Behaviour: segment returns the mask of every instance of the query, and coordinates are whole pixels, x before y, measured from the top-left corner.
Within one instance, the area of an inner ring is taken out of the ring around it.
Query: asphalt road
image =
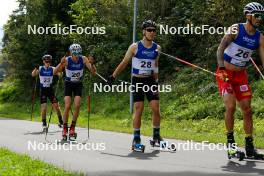
[[[37,158],[70,171],[80,171],[90,176],[133,176],[137,175],[152,176],[207,176],[215,175],[219,176],[228,175],[243,175],[247,176],[256,175],[264,175],[264,161],[239,161],[236,159],[228,160],[224,150],[217,150],[211,151],[206,146],[204,151],[191,150],[187,151],[183,149],[183,145],[187,141],[167,140],[171,143],[175,143],[178,148],[176,152],[158,150],[159,148],[154,149],[150,146],[149,141],[150,137],[142,137],[142,141],[146,146],[145,153],[131,152],[131,145],[132,135],[119,133],[94,130],[90,130],[90,139],[87,138],[87,129],[83,128],[77,128],[78,137],[77,144],[60,144],[55,141],[61,139],[61,130],[55,125],[51,125],[47,139],[49,140],[45,142],[45,136],[41,132],[41,123],[26,121],[0,118],[0,146],[8,148],[13,151],[25,154],[29,154],[32,158]],[[193,143],[199,145],[202,143]]]

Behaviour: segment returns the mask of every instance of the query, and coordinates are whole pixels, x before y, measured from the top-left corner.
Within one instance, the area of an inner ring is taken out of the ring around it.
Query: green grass
[[[80,173],[67,172],[62,169],[61,169],[50,164],[45,163],[39,160],[33,159],[26,155],[23,155],[12,152],[4,148],[0,148],[0,175],[3,176],[11,176],[9,175],[17,176],[37,176],[35,175],[42,176],[62,176],[60,175],[69,176],[78,176],[85,175]]]
[[[162,137],[198,141],[221,142],[226,142],[224,120],[224,113],[225,109],[217,89],[215,78],[205,73],[189,68],[181,69],[181,73],[175,73],[170,75],[171,81],[162,83],[172,85],[172,93],[160,93],[160,103],[162,119],[161,128]],[[132,117],[129,111],[129,93],[91,93],[91,109],[92,111],[90,123],[91,128],[128,133],[132,133]],[[250,76],[252,91],[253,89],[253,97],[252,104],[253,110],[255,143],[257,148],[264,148],[264,143],[263,139],[264,135],[264,93],[264,81],[258,81]],[[4,102],[0,104],[0,116],[21,119],[29,120],[31,109],[30,96],[23,101],[19,101],[10,103]],[[235,134],[236,140],[240,146],[244,146],[244,135],[242,115],[239,107],[235,114]],[[142,134],[152,136],[151,112],[146,101],[144,112],[142,118]],[[83,127],[87,127],[87,98],[83,98],[81,110],[77,125]],[[34,120],[40,121],[39,102],[37,97],[34,115]],[[57,96],[63,106],[63,91],[57,93]],[[52,118],[52,123],[57,123],[57,119],[54,114]],[[86,84],[83,97],[87,97],[87,86]],[[6,98],[11,95],[5,94]],[[60,90],[64,90],[61,85]]]

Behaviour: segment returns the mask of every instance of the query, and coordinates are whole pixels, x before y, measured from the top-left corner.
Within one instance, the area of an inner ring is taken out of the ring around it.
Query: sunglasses
[[[44,60],[45,63],[51,63],[51,61],[49,60]]]
[[[156,29],[150,28],[146,29],[147,32],[156,32]]]
[[[256,13],[252,14],[252,16],[259,20],[263,20],[264,18],[264,14],[260,13]]]

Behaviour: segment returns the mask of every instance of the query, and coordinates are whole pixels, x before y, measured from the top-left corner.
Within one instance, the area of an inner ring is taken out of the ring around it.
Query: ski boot
[[[160,147],[161,146],[162,148],[166,148],[166,146],[167,148],[166,143],[164,143],[161,145],[161,141],[162,143],[164,141],[160,135],[154,135],[153,138],[153,140],[150,140],[150,145],[153,147]]]
[[[260,154],[256,151],[258,150],[255,150],[253,142],[253,138],[251,137],[246,137],[245,140],[245,145],[246,155],[248,159],[264,160],[264,155],[262,154]]]
[[[67,141],[68,129],[68,127],[65,123],[63,126],[62,137],[62,141]]]
[[[42,125],[42,131],[43,133],[47,133],[48,132],[48,128],[47,125]]]
[[[228,159],[237,158],[240,160],[238,161],[242,161],[245,157],[245,153],[241,151],[239,151],[236,145],[234,138],[233,133],[228,133],[227,136],[227,151]]]
[[[76,140],[77,136],[77,133],[75,133],[75,126],[73,125],[71,125],[69,133],[69,140]]]
[[[141,139],[139,138],[134,138],[132,144],[132,151],[140,152],[144,153],[145,147],[142,143],[141,145]]]

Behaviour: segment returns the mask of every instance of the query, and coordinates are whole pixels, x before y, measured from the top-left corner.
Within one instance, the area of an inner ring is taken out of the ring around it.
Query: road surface
[[[137,175],[152,176],[209,176],[214,175],[218,176],[231,175],[239,176],[264,175],[264,161],[239,161],[235,159],[228,160],[226,156],[226,152],[222,150],[211,151],[207,148],[203,151],[185,151],[181,146],[176,152],[164,151],[150,147],[149,142],[150,137],[142,137],[142,142],[147,145],[145,153],[131,152],[131,135],[127,134],[95,130],[90,130],[90,139],[87,141],[87,129],[83,128],[77,128],[78,136],[78,144],[59,144],[55,141],[61,139],[61,130],[55,125],[51,125],[46,142],[44,136],[41,132],[41,123],[28,121],[0,118],[0,147],[6,147],[11,150],[19,153],[28,154],[33,158],[37,158],[65,169],[69,171],[80,171],[90,176],[133,176]],[[186,141],[168,140],[170,143],[181,144],[186,143]],[[197,145],[202,143],[193,143]]]

